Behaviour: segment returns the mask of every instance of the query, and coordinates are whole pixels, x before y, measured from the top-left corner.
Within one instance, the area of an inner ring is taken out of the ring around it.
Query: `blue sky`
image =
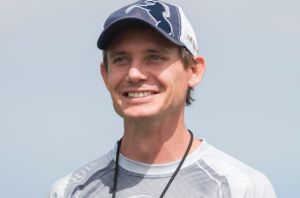
[[[36,0],[1,0],[0,7],[0,148],[1,165],[0,190],[1,197],[27,197],[34,198],[45,197],[49,187],[57,179],[80,167],[86,163],[104,154],[113,147],[115,142],[122,135],[122,120],[114,113],[109,96],[99,75],[99,65],[101,61],[101,53],[96,47],[96,42],[106,16],[119,7],[133,1],[67,0],[63,1],[53,0],[40,1]],[[173,0],[181,6],[192,23],[196,32],[201,54],[206,58],[207,68],[204,79],[193,94],[197,101],[186,112],[186,121],[189,128],[199,137],[206,138],[210,143],[263,172],[270,178],[279,197],[293,197],[300,193],[298,183],[300,162],[299,155],[300,147],[297,142],[300,138],[299,132],[300,70],[300,23],[299,2],[295,0],[278,1],[274,0],[183,1]]]

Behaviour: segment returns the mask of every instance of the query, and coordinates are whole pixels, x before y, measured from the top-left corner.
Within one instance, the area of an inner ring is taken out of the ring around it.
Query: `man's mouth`
[[[133,98],[141,98],[156,94],[155,92],[149,91],[129,91],[131,92],[127,92],[124,94],[126,97]]]

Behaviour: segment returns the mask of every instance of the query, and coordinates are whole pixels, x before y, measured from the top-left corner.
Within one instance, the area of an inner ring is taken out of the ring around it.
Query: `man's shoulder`
[[[230,187],[231,193],[233,198],[240,197],[247,198],[249,197],[262,198],[266,197],[271,198],[276,198],[276,196],[272,185],[266,175],[252,167],[246,164],[232,156],[210,145],[210,152],[207,152],[207,156],[203,159],[208,166],[214,170],[220,175],[224,176],[227,180]]]
[[[50,198],[64,198],[64,196],[66,189],[68,185],[68,182],[71,177],[72,174],[70,174],[56,181],[51,187],[47,197]]]
[[[114,165],[113,158],[113,154],[114,150],[111,150],[110,152],[94,160],[83,166],[79,169],[56,181],[52,186],[48,194],[48,198],[65,198],[69,197],[73,190],[87,182],[89,182],[87,180],[95,175],[100,176],[98,175],[104,174],[112,169]]]

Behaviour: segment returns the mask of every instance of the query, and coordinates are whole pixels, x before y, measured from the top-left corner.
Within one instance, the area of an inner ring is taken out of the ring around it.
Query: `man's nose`
[[[132,65],[129,69],[127,78],[130,82],[134,82],[134,83],[148,79],[147,78],[147,77],[145,73],[142,69],[141,66],[136,66]]]

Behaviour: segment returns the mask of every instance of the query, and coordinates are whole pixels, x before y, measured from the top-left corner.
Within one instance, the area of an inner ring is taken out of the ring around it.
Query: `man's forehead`
[[[170,48],[163,46],[155,46],[157,47],[147,48],[146,48],[140,51],[142,53],[149,54],[153,53],[166,54],[169,52],[170,52]],[[125,49],[116,48],[112,48],[109,50],[107,50],[107,53],[109,57],[119,56],[123,55],[127,55],[131,53],[129,50]]]

